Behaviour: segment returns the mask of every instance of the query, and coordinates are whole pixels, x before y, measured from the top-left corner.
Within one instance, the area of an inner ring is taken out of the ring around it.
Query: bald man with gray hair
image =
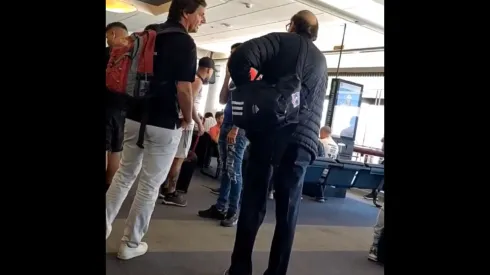
[[[335,142],[331,136],[331,128],[328,126],[323,126],[320,130],[320,142],[323,144],[326,157],[335,158],[337,157],[339,151],[337,143]]]
[[[270,34],[247,41],[237,48],[229,60],[229,71],[237,90],[250,83],[250,68],[256,68],[262,76],[261,84],[276,85],[281,90],[280,80],[295,74],[301,81],[301,91],[292,99],[292,104],[300,108],[296,121],[277,129],[269,129],[267,133],[248,128],[246,134],[251,145],[243,192],[241,210],[238,220],[236,238],[230,268],[224,273],[230,275],[252,275],[252,253],[256,236],[265,216],[271,167],[274,166],[273,182],[275,193],[276,226],[270,252],[268,268],[264,274],[286,275],[293,243],[301,198],[304,176],[308,165],[318,157],[319,142],[318,137],[328,80],[326,58],[313,43],[317,38],[319,26],[317,18],[311,11],[303,10],[294,15],[285,27],[287,32]]]

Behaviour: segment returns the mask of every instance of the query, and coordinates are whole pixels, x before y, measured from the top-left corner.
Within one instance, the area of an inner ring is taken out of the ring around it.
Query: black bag
[[[303,37],[297,35],[300,40],[300,49],[298,54],[296,71],[279,79],[276,84],[270,84],[262,80],[251,82],[231,90],[232,117],[234,125],[247,131],[256,131],[263,132],[272,131],[290,124],[299,123],[299,109],[307,108],[305,99],[301,96],[302,80],[302,74],[307,54],[307,47]],[[257,75],[259,77],[260,71]]]

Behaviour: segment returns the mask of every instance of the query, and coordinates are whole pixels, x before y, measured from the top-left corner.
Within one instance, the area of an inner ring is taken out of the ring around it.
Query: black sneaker
[[[375,193],[373,192],[372,192],[369,194],[364,196],[363,198],[367,200],[372,200],[374,197]]]
[[[187,205],[187,202],[183,195],[177,192],[172,192],[174,193],[170,193],[163,196],[162,204],[169,205],[184,207]]]
[[[377,250],[376,246],[372,245],[374,246],[371,246],[368,256],[368,260],[376,262],[378,262]]]
[[[220,222],[221,226],[228,227],[232,227],[236,225],[238,221],[238,214],[236,213],[228,213],[225,218],[225,219]]]
[[[225,218],[225,214],[217,209],[215,205],[212,205],[209,209],[200,211],[198,211],[198,215],[201,217],[206,218],[220,220],[224,220]]]
[[[160,192],[158,196],[159,199],[163,199],[165,198],[165,194],[169,193],[168,192],[168,188],[162,186],[160,189]]]
[[[220,189],[218,188],[211,188],[210,192],[213,194],[218,195],[220,194]]]

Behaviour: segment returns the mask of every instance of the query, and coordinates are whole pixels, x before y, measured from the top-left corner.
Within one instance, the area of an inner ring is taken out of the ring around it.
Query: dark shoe
[[[210,192],[216,195],[219,195],[220,193],[220,189],[218,188],[211,188]]]
[[[232,227],[236,225],[238,221],[238,217],[237,213],[228,213],[225,218],[225,219],[220,222],[221,226],[226,227]]]
[[[209,209],[200,211],[198,211],[198,215],[201,217],[206,218],[220,220],[224,220],[225,218],[225,214],[217,209],[215,205],[212,205]]]
[[[367,200],[372,200],[374,198],[375,194],[376,193],[372,192],[369,194],[364,196],[363,198]]]
[[[187,202],[183,195],[177,192],[172,192],[174,193],[171,193],[164,195],[162,202],[162,204],[168,205],[172,205],[181,207],[185,207],[187,204]]]
[[[159,199],[163,199],[165,198],[165,194],[169,193],[168,192],[168,188],[162,186],[160,189],[160,192],[158,196]]]
[[[374,246],[371,246],[368,256],[368,259],[371,261],[378,262],[377,250],[376,246],[372,245]]]

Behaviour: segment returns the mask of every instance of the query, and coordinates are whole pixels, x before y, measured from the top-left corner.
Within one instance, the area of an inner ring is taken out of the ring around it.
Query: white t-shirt
[[[205,132],[209,132],[210,129],[217,124],[217,123],[214,117],[208,117],[210,118],[205,118],[204,121],[204,128]]]
[[[339,150],[337,143],[330,137],[326,137],[328,138],[320,139],[320,141],[324,147],[326,156],[329,157],[336,158],[337,155]]]

